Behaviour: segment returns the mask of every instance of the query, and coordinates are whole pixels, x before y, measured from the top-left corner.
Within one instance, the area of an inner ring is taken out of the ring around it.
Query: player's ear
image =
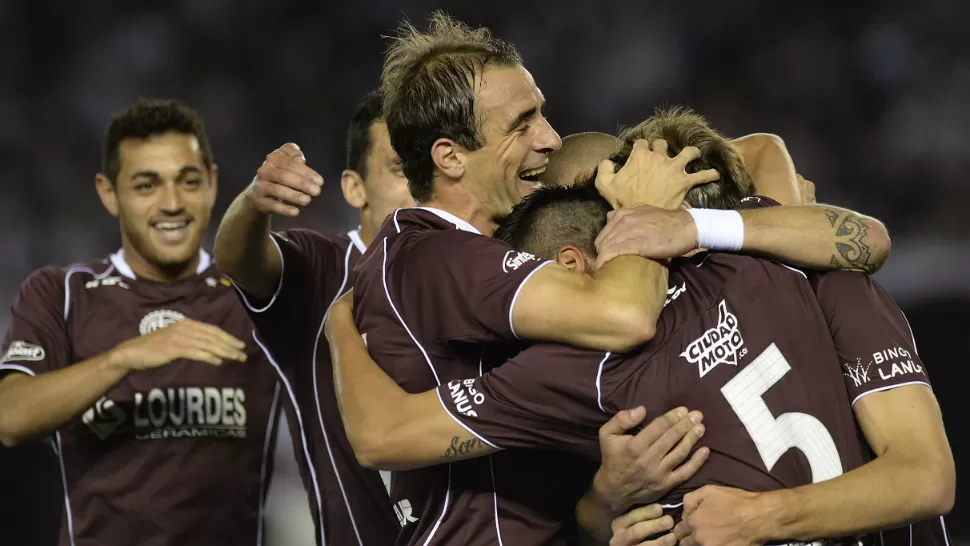
[[[573,272],[582,273],[587,273],[591,272],[591,264],[583,252],[575,246],[567,245],[560,248],[556,256],[556,262]]]
[[[116,189],[110,179],[102,173],[98,173],[95,180],[96,190],[104,207],[112,216],[116,217],[120,214]]]
[[[363,208],[367,203],[367,195],[362,178],[357,171],[348,169],[341,172],[341,187],[344,198],[352,207],[359,209]]]
[[[217,196],[218,190],[218,166],[214,164],[210,167],[209,178],[209,199],[211,204],[214,204]]]
[[[458,179],[464,174],[467,161],[467,155],[462,148],[450,139],[444,138],[440,138],[433,143],[431,153],[435,166],[439,170],[446,176],[453,179]]]

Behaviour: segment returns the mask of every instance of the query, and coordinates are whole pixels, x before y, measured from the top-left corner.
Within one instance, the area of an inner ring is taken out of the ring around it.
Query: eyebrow
[[[160,178],[159,172],[152,170],[141,170],[134,173],[131,178],[134,179],[142,177],[153,178],[153,179]],[[192,166],[186,166],[181,168],[178,174],[177,178],[181,178],[189,174],[201,174],[202,172],[198,167]]]
[[[541,107],[545,106],[545,100],[543,103],[538,106],[534,106],[531,108],[519,114],[509,125],[507,131],[512,131],[522,123],[537,114]]]

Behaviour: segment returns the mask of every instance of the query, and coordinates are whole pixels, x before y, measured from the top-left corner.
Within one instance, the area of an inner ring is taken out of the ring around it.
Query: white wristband
[[[698,247],[711,250],[726,251],[737,251],[742,249],[744,238],[744,224],[743,219],[739,212],[734,210],[723,210],[691,208],[687,210],[693,218],[697,229],[698,237]]]

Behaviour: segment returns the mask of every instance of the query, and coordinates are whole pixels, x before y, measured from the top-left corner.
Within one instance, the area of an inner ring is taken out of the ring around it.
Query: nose
[[[556,151],[560,149],[562,145],[562,141],[559,135],[551,126],[547,120],[543,118],[536,138],[534,144],[537,152],[548,154]]]
[[[162,185],[161,198],[159,207],[162,212],[170,214],[176,214],[182,211],[183,207],[181,195],[178,184],[173,181],[169,181]]]

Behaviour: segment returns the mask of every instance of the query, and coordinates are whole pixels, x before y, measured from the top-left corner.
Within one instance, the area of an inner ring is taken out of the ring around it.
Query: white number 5
[[[779,381],[790,369],[789,363],[773,342],[766,350],[757,357],[720,390],[753,440],[769,472],[781,456],[791,448],[799,449],[807,457],[812,473],[813,483],[831,479],[844,473],[835,443],[824,425],[816,417],[798,412],[785,413],[774,419],[763,398],[764,393]]]

